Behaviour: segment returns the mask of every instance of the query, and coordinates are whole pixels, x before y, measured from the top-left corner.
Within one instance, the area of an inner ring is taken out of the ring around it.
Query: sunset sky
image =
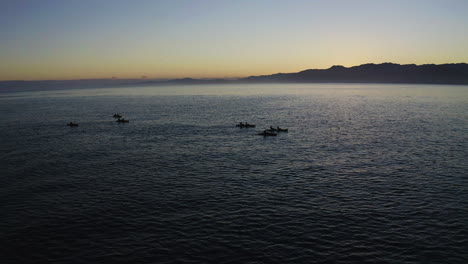
[[[182,0],[157,1],[151,0],[2,0],[0,4],[0,80],[32,80],[98,78],[138,78],[143,75],[149,78],[167,78],[190,77],[198,78],[237,77],[324,68],[336,65],[352,66],[367,63],[395,62],[404,64],[449,63],[468,62],[468,0],[295,0],[237,0],[233,1],[213,0],[186,1]]]

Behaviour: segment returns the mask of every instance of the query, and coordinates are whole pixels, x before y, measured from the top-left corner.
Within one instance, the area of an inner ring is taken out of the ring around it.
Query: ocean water
[[[0,93],[0,263],[402,263],[467,264],[468,258],[468,86],[352,84],[279,84],[273,85],[233,85],[141,87]],[[273,137],[263,137],[256,134],[271,126],[288,128],[289,132]],[[236,122],[256,123],[256,128],[243,129],[235,127]],[[116,123],[112,116],[120,112],[130,123]],[[71,121],[79,123],[79,127],[64,126]]]

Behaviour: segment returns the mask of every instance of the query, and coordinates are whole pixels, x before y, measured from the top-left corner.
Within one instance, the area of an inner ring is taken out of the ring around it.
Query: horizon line
[[[381,64],[407,65],[423,66],[428,65],[439,65],[462,64],[468,64],[468,62],[450,62],[438,64],[432,63],[418,64],[412,63],[402,64],[391,62],[373,63],[371,62],[347,67],[339,64],[333,65],[327,68],[309,68],[294,72],[279,72],[261,75],[251,75],[240,77],[204,77],[198,78],[190,77],[168,78],[170,77],[151,78],[147,76],[136,77],[130,78],[121,78],[114,76],[110,77],[96,78],[89,78],[67,79],[40,79],[26,80],[16,79],[4,80],[0,80],[0,82],[36,82],[59,81],[90,81],[97,80],[104,81],[102,80],[115,81],[129,80],[138,81],[162,81],[181,80],[185,79],[202,80],[235,80],[252,77],[259,76],[265,76],[279,74],[285,74],[298,73],[303,71],[312,70],[327,70],[336,67],[350,68],[357,67],[365,65],[383,65]]]

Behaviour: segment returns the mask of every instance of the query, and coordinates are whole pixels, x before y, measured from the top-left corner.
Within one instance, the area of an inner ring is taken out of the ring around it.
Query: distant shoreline
[[[95,88],[103,88],[129,86],[168,85],[187,85],[228,84],[248,84],[271,83],[364,83],[368,84],[372,83],[385,84],[426,84],[461,85],[468,85],[468,64],[464,63],[444,64],[437,65],[433,64],[418,65],[412,64],[403,65],[391,63],[384,63],[380,64],[365,64],[353,67],[335,66],[328,69],[311,69],[293,73],[281,73],[234,79],[196,79],[192,78],[172,79],[92,79],[66,80],[14,81],[0,81],[0,92],[19,91],[32,91],[64,89]]]

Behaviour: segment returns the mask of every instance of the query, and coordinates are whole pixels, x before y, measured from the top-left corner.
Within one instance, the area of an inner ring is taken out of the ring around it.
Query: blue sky
[[[423,0],[402,1],[357,0],[263,1],[258,0],[216,1],[165,1],[83,0],[79,1],[33,0],[2,0],[0,11],[0,80],[23,79],[27,80],[42,79],[108,78],[114,76],[129,78],[145,75],[152,78],[195,77],[234,77],[281,72],[292,72],[310,68],[326,68],[337,64],[350,66],[371,62],[375,63],[388,62],[418,64],[468,62],[468,0]]]

